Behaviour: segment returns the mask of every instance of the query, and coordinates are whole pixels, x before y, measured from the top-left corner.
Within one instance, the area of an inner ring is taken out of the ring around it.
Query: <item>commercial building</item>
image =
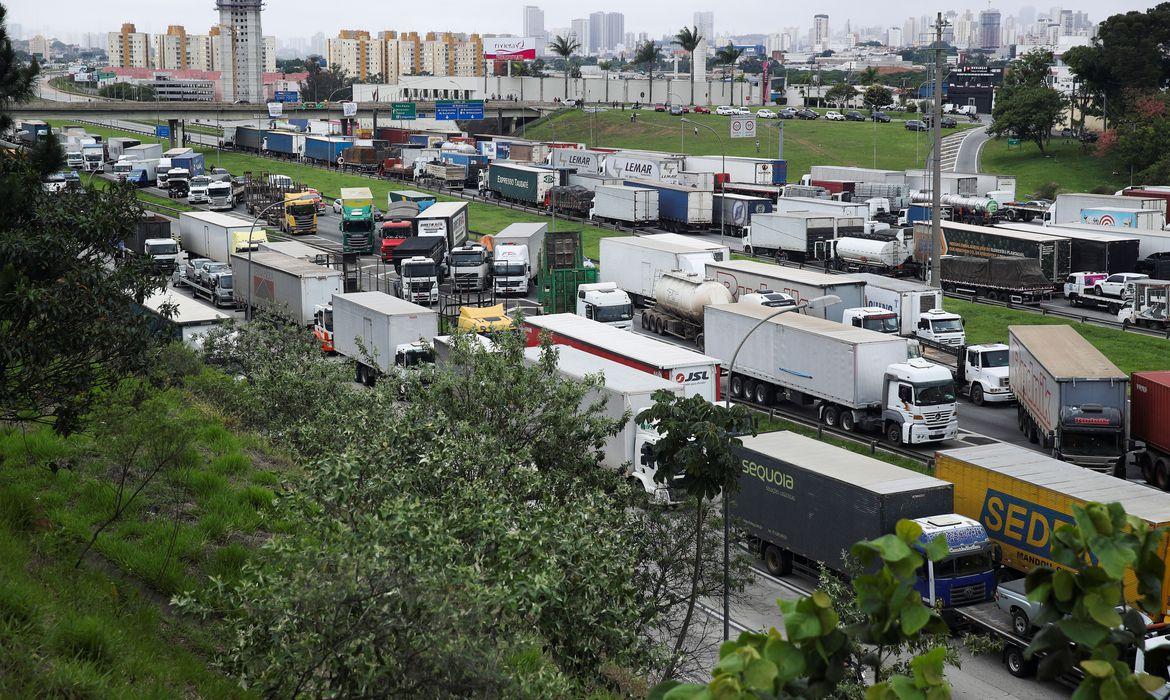
[[[815,14],[813,23],[812,38],[813,50],[818,52],[828,50],[830,41],[829,36],[829,16],[826,14]]]
[[[986,49],[997,49],[1001,44],[1001,34],[1000,30],[1001,16],[999,10],[989,9],[980,12],[979,19],[980,41],[979,48]]]
[[[221,62],[215,67],[221,72],[225,100],[258,103],[264,100],[262,75],[265,67],[265,44],[261,24],[261,12],[264,0],[216,0],[216,7],[220,12],[219,33]],[[275,62],[275,41],[271,48],[273,67]]]
[[[625,35],[624,14],[619,12],[607,12],[605,15],[607,49],[612,51],[625,43]]]
[[[107,36],[107,52],[110,65],[115,67],[134,68],[151,68],[150,43],[149,35],[143,32],[138,32],[134,23],[124,23],[119,32],[110,32]]]
[[[695,11],[693,18],[693,26],[697,28],[701,36],[707,39],[709,46],[714,40],[715,35],[714,22],[714,11]]]
[[[588,52],[590,44],[590,24],[588,18],[571,19],[570,34],[577,39],[581,47],[581,51]]]
[[[212,79],[190,79],[156,78],[151,84],[158,99],[165,101],[214,101],[216,96],[216,81]]]

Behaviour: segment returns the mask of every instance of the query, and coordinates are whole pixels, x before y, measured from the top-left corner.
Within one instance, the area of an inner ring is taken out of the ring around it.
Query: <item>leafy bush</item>
[[[1056,195],[1061,188],[1058,182],[1049,181],[1038,187],[1034,195],[1035,198],[1044,199],[1055,199]]]

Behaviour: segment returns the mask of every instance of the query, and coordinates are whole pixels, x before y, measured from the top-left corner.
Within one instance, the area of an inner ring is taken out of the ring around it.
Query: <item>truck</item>
[[[394,284],[394,293],[401,298],[417,303],[433,304],[439,299],[439,288],[445,276],[446,240],[436,237],[421,236],[407,239],[394,250],[394,262],[398,277]]]
[[[1083,230],[1069,227],[1048,227],[1032,224],[998,224],[996,228],[1002,228],[1031,233],[1057,235],[1069,239],[1071,248],[1070,261],[1070,272],[1103,272],[1109,274],[1121,272],[1132,272],[1139,257],[1141,239],[1122,231],[1114,233]]]
[[[1155,198],[1161,198],[1167,202],[1166,209],[1167,216],[1165,224],[1170,224],[1170,189],[1164,186],[1132,186],[1115,193],[1124,197],[1134,197],[1146,199]],[[1151,208],[1148,204],[1143,208]]]
[[[330,302],[334,294],[340,294],[343,290],[341,271],[278,252],[260,250],[249,254],[232,253],[230,262],[235,280],[234,293],[237,305],[243,307],[251,300],[252,308],[266,308],[289,317],[295,322],[308,328],[313,325],[316,308]]]
[[[990,343],[965,346],[949,346],[928,341],[922,343],[923,356],[931,361],[949,368],[953,374],[958,392],[966,396],[974,405],[981,406],[987,403],[1006,403],[1016,400],[1009,379],[1009,347],[1002,343]]]
[[[685,170],[694,172],[725,173],[732,182],[771,185],[783,185],[787,178],[787,161],[780,159],[758,158],[737,156],[705,155],[703,156],[685,156]]]
[[[583,218],[588,217],[591,210],[594,197],[594,190],[577,185],[559,185],[550,189],[548,197],[548,212]]]
[[[445,238],[448,251],[467,244],[469,232],[469,204],[465,202],[440,202],[430,206],[425,211],[421,211],[414,217],[416,236],[441,236]]]
[[[1142,485],[1081,469],[1025,447],[997,442],[992,444],[937,451],[935,457],[935,477],[954,484],[956,513],[980,521],[1000,550],[1002,565],[1023,575],[1040,565],[1061,569],[1068,568],[1054,560],[1051,549],[1054,534],[1061,525],[1074,523],[1072,505],[1083,506],[1090,502],[1121,504],[1127,514],[1145,521],[1152,527],[1170,526],[1170,496]],[[1154,617],[1160,621],[1169,611],[1170,580],[1162,582],[1160,614]],[[1131,578],[1124,591],[1125,600],[1132,603],[1138,595]],[[1158,551],[1163,551],[1166,545],[1164,540]],[[1170,579],[1170,567],[1164,577]]]
[[[805,313],[838,322],[842,321],[844,308],[864,307],[865,281],[849,275],[827,274],[807,269],[802,269],[749,260],[728,260],[721,262],[707,262],[705,273],[728,288],[734,300],[738,300],[745,294],[768,291],[789,294],[797,303],[810,299],[827,295],[836,295],[842,302],[816,310],[809,310]]]
[[[694,343],[701,348],[704,342],[703,310],[706,305],[732,303],[730,292],[721,283],[705,278],[702,274],[668,271],[656,280],[654,287],[654,305],[644,310],[641,315],[642,328],[660,335],[671,335]]]
[[[269,131],[265,133],[264,144],[264,150],[268,153],[292,159],[298,159],[304,151],[305,135],[301,133],[284,131]]]
[[[1018,401],[1018,426],[1032,444],[1038,443],[1053,456],[1096,471],[1109,471],[1123,477],[1126,463],[1126,430],[1125,421],[1129,377],[1069,325],[1033,326],[1013,325],[1008,327],[1010,386]]]
[[[127,149],[137,146],[141,144],[140,140],[134,138],[124,137],[113,137],[106,140],[109,160],[117,162],[125,154]],[[157,144],[150,145],[158,145],[161,150],[161,145]]]
[[[379,233],[381,240],[379,251],[382,262],[389,263],[393,262],[393,250],[407,239],[414,236],[414,227],[413,220],[409,218],[399,218],[395,217],[383,221]]]
[[[841,222],[846,219],[838,219],[838,238],[828,244],[828,254],[835,269],[852,273],[872,271],[895,276],[915,275],[921,267],[914,261],[914,244],[911,230],[888,228],[867,233],[841,234]]]
[[[944,255],[940,261],[940,279],[943,290],[983,297],[992,301],[1002,301],[1018,304],[1034,304],[1052,298],[1053,288],[1051,282],[1040,270],[1036,260],[1016,257],[975,257],[951,255]]]
[[[773,316],[775,309],[753,304],[724,304],[705,307],[705,352],[726,365],[739,348],[738,358],[728,377],[730,396],[766,407],[781,401],[812,407],[821,421],[831,428],[878,433],[893,445],[918,444],[954,439],[958,429],[954,380],[949,369],[912,356],[908,339],[843,325],[836,322],[795,313]],[[763,321],[763,325],[753,333],[752,329]]]
[[[81,153],[83,164],[83,169],[87,172],[104,172],[105,167],[106,153],[104,144],[100,143],[89,143],[81,145]]]
[[[492,255],[491,270],[492,284],[496,294],[526,294],[536,279],[543,264],[544,243],[548,225],[543,223],[512,223],[498,233],[485,236],[481,241]]]
[[[137,224],[134,233],[123,242],[125,252],[131,256],[148,258],[156,268],[171,274],[177,270],[180,251],[178,242],[172,237],[170,220],[158,215],[146,214]]]
[[[595,188],[589,218],[598,221],[606,221],[633,226],[655,223],[659,220],[659,191],[652,188],[636,186],[627,186],[619,183],[614,185],[600,185]]]
[[[640,335],[571,313],[555,313],[524,318],[522,329],[525,335],[525,344],[529,347],[540,346],[542,335],[546,335],[554,344],[567,345],[674,382],[682,386],[684,397],[701,396],[712,403],[720,401],[720,362],[714,358],[646,336]]]
[[[868,221],[871,217],[871,208],[869,204],[864,202],[843,202],[828,199],[799,197],[782,197],[777,200],[774,212],[782,214],[805,212],[840,217],[861,218]]]
[[[136,145],[124,147],[120,156],[117,160],[121,160],[125,159],[132,160],[157,160],[163,158],[163,153],[162,144],[154,143],[144,143]]]
[[[941,225],[943,237],[942,250],[944,255],[966,256],[987,258],[998,257],[1020,257],[1037,261],[1040,271],[1053,287],[1063,284],[1071,270],[1072,242],[1066,237],[1043,233],[944,221]],[[923,264],[929,264],[931,225],[923,222],[915,224],[915,251],[916,261]]]
[[[214,211],[228,211],[234,208],[236,203],[236,193],[237,189],[233,182],[230,180],[214,180],[207,186],[208,206],[209,210]]]
[[[532,206],[544,206],[549,192],[557,184],[557,173],[529,165],[508,162],[494,161],[488,165],[481,190],[489,191],[497,198],[523,203]]]
[[[801,180],[839,180],[860,182],[898,184],[903,185],[907,184],[906,172],[901,170],[888,170],[841,166],[827,166],[815,165],[810,168],[810,174]]]
[[[484,246],[478,243],[470,243],[451,249],[448,257],[450,273],[455,291],[485,291],[489,286],[491,281],[490,272],[491,255]]]
[[[1081,223],[1101,225],[1124,229],[1162,230],[1165,224],[1165,214],[1157,210],[1130,208],[1083,208],[1081,212]]]
[[[880,538],[896,531],[898,520],[911,519],[923,528],[923,536],[915,546],[921,552],[932,539],[942,537],[948,541],[949,551],[944,559],[921,571],[914,588],[930,604],[940,603],[944,609],[990,601],[997,587],[992,544],[983,526],[976,520],[955,513],[955,486],[941,479],[922,474],[785,430],[744,437],[734,451],[741,466],[737,492],[730,497],[730,514],[749,534],[749,549],[763,560],[766,570],[775,576],[790,575],[797,566],[818,576],[820,563],[839,573],[846,573],[846,555],[855,542]]]
[[[730,251],[727,247],[671,234],[641,236],[611,237],[600,239],[600,282],[612,282],[629,294],[635,305],[643,306],[649,300],[653,300],[658,279],[667,272],[678,271],[703,275],[707,262],[730,260]]]
[[[353,138],[345,136],[321,135],[310,135],[305,136],[304,159],[329,164],[338,164],[339,158],[344,162],[341,154],[353,145]]]
[[[412,202],[416,204],[420,213],[437,202],[436,196],[432,194],[411,190],[393,190],[388,192],[387,197],[387,212],[391,209],[395,203],[402,202]]]
[[[263,228],[253,227],[251,222],[229,215],[213,212],[180,212],[179,220],[182,244],[189,257],[202,257],[221,262],[230,263],[230,253],[245,252],[250,248],[255,251],[259,249],[259,243],[268,241]]]
[[[283,208],[280,227],[282,232],[296,235],[317,234],[317,218],[316,195],[308,192],[285,192],[283,199]]]
[[[576,313],[580,316],[622,329],[628,330],[632,328],[633,305],[628,294],[612,282],[582,283],[577,287],[577,300]]]
[[[155,316],[157,323],[153,331],[175,342],[181,342],[195,349],[202,347],[204,338],[214,328],[229,321],[232,316],[198,300],[182,296],[172,289],[166,289],[155,293],[143,300],[142,307]],[[172,313],[164,316],[162,312],[163,305],[171,307]]]
[[[894,312],[898,318],[898,333],[904,336],[917,338],[933,343],[956,347],[966,345],[966,339],[961,315],[943,311],[943,290],[919,282],[867,273],[858,273],[851,276],[864,282],[864,307],[878,307]]]
[[[375,225],[373,211],[373,195],[369,187],[358,187],[354,188],[341,188],[342,214],[338,229],[342,232],[343,251],[351,253],[368,254],[374,253],[374,237]]]
[[[802,262],[809,260],[824,260],[828,258],[830,242],[835,238],[836,219],[833,215],[807,212],[758,214],[753,216],[751,225],[746,229],[743,241],[745,253],[758,256],[770,256]]]
[[[713,227],[722,229],[731,235],[743,237],[750,226],[754,217],[758,215],[768,214],[773,211],[774,204],[771,199],[735,193],[714,193],[713,198]]]
[[[177,155],[170,156],[171,160],[171,166],[174,168],[181,168],[186,169],[191,177],[205,174],[205,160],[203,154],[189,149],[184,149],[188,152]]]
[[[374,385],[379,375],[390,372],[393,367],[407,368],[432,359],[434,354],[429,342],[438,334],[438,313],[432,310],[378,291],[334,294],[328,307],[319,309],[320,316],[329,320],[328,328],[335,352],[354,361],[356,382],[370,386]]]
[[[130,160],[123,158],[112,166],[113,175],[119,180],[128,182],[139,188],[154,186],[156,182],[158,159],[140,160],[136,159]]]
[[[1170,281],[1162,279],[1139,279],[1131,283],[1132,293],[1121,301],[1122,307],[1117,313],[1118,320],[1126,327],[1132,324],[1141,327],[1158,329],[1164,331],[1170,329],[1170,317],[1167,312],[1170,307]],[[1112,299],[1109,303],[1118,304],[1118,299]]]
[[[604,402],[603,416],[616,422],[625,419],[617,433],[607,437],[601,449],[601,465],[615,472],[661,503],[677,503],[685,498],[680,489],[673,489],[655,481],[656,464],[653,458],[653,448],[660,436],[657,431],[637,420],[638,414],[653,406],[655,392],[664,391],[682,398],[682,387],[676,382],[632,368],[615,361],[566,345],[553,345],[556,355],[556,368],[559,375],[570,382],[583,382],[587,377],[602,375],[605,384],[588,391],[582,400],[582,406],[587,407],[599,402]],[[540,363],[544,350],[540,347],[529,347],[524,350],[525,363],[534,366]]]
[[[462,189],[466,177],[467,167],[443,161],[426,162],[421,169],[420,175],[417,179],[427,181],[439,187],[444,187]]]
[[[550,151],[550,165],[573,168],[580,174],[602,175],[605,170],[605,162],[608,152],[583,149],[565,149],[557,148]]]
[[[156,186],[163,190],[167,189],[168,183],[168,171],[173,167],[182,167],[174,162],[176,158],[181,160],[189,157],[194,153],[193,149],[186,147],[175,147],[162,152],[160,156],[160,161],[158,169]]]
[[[626,179],[624,185],[652,189],[658,191],[658,217],[661,227],[670,231],[693,231],[710,229],[713,218],[713,191],[697,189],[678,184],[642,179]]]
[[[677,184],[679,172],[685,169],[686,156],[667,154],[656,152],[623,149],[608,155],[605,160],[605,175],[616,178],[629,179],[633,178],[655,182]]]
[[[1129,450],[1135,463],[1139,467],[1146,482],[1164,491],[1170,491],[1170,370],[1134,372],[1131,376],[1130,429]]]
[[[1167,210],[1167,200],[1161,197],[1108,195],[1085,193],[1062,193],[1057,195],[1048,215],[1044,217],[1045,225],[1060,225],[1072,223],[1085,223],[1083,213],[1084,209],[1117,209],[1122,210],[1145,209],[1158,211],[1165,217]],[[1161,229],[1162,224],[1152,228]]]

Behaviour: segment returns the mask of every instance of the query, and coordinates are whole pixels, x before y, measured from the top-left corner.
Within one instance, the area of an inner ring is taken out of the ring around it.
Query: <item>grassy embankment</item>
[[[338,196],[341,187],[370,187],[376,202],[385,203],[389,190],[400,189],[421,189],[410,183],[403,183],[368,178],[341,172],[265,158],[232,151],[217,151],[213,148],[201,147],[209,167],[222,167],[237,175],[247,171],[285,174],[297,181],[317,189],[330,198]],[[480,202],[470,202],[470,223],[472,231],[479,234],[495,233],[514,222],[551,222],[551,218]],[[593,226],[583,226],[574,222],[558,221],[556,230],[583,230],[585,255],[595,260],[599,257],[598,249],[600,238],[619,234]],[[87,130],[107,137],[127,135],[127,131],[87,126]],[[149,136],[138,136],[144,142],[162,142],[162,140]],[[462,201],[457,198],[439,195],[440,201]],[[59,126],[64,122],[54,122],[54,126]]]
[[[295,525],[279,521],[270,508],[280,483],[295,476],[290,462],[260,440],[231,432],[213,410],[183,389],[148,390],[150,404],[137,409],[127,404],[115,419],[143,427],[134,412],[149,409],[190,431],[190,454],[137,498],[123,516],[100,534],[93,549],[75,566],[85,543],[114,510],[119,459],[129,454],[115,437],[88,432],[61,439],[45,428],[4,426],[0,436],[0,588],[0,697],[246,697],[235,682],[212,669],[208,661],[222,640],[217,623],[175,615],[167,602],[173,594],[209,586],[209,576],[230,581],[255,554],[255,546],[275,533],[287,531]]]
[[[1051,139],[1045,154],[1041,154],[1033,143],[1025,143],[1009,148],[1006,138],[988,140],[980,154],[980,168],[982,172],[999,173],[1016,176],[1018,197],[1023,198],[1036,192],[1041,186],[1054,182],[1058,184],[1060,192],[1089,192],[1099,187],[1106,187],[1111,194],[1125,185],[1127,180],[1117,169],[1112,159],[1096,157],[1093,146],[1085,148],[1079,142],[1069,139]]]
[[[755,139],[728,139],[728,117],[716,115],[686,115],[690,119],[713,128],[719,137],[704,129],[682,124],[679,117],[647,110],[639,110],[636,124],[630,122],[631,111],[610,111],[591,114],[574,109],[524,132],[526,138],[581,142],[593,146],[646,149],[701,155],[720,155],[725,144],[729,155],[756,157],[776,157],[778,125],[782,125],[784,133],[784,157],[787,161],[789,182],[796,181],[814,165],[832,165],[902,169],[919,167],[928,154],[929,134],[907,131],[899,120],[890,123],[783,120],[757,120],[759,151]],[[971,126],[963,123],[960,130]]]

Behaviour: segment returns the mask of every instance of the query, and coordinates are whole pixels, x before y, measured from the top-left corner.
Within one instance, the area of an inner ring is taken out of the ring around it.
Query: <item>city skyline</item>
[[[572,21],[596,11],[623,13],[626,31],[659,36],[692,24],[696,12],[713,11],[716,31],[721,34],[771,34],[791,26],[812,27],[814,14],[829,14],[835,31],[849,21],[855,26],[901,26],[906,16],[933,14],[940,7],[916,0],[900,4],[893,13],[837,0],[829,0],[808,11],[776,13],[770,5],[756,1],[716,8],[707,0],[672,4],[672,12],[665,16],[658,10],[634,3],[628,7],[612,4],[585,8],[561,0],[533,3],[542,10],[544,27],[569,27]],[[142,32],[164,33],[171,24],[181,24],[199,32],[217,22],[213,0],[199,0],[195,3],[143,4],[126,0],[109,0],[99,4],[69,0],[59,3],[65,11],[54,14],[51,22],[44,21],[43,7],[31,0],[9,0],[9,24],[20,26],[24,35],[67,36],[109,32],[128,21],[134,21]],[[433,8],[371,5],[357,13],[323,15],[312,23],[314,32],[332,36],[342,29],[442,30],[463,33],[519,35],[523,31],[518,11],[503,13],[491,6],[457,0],[442,21],[435,22]],[[279,13],[270,5],[263,14],[265,33],[282,38],[306,38],[303,12],[315,11],[320,6],[303,0],[281,0]],[[1063,8],[1090,12],[1097,22],[1112,14],[1139,9],[1118,0],[1104,0],[1089,7]],[[1050,4],[1025,1],[992,3],[991,7],[1006,17],[1027,8],[1040,15],[1048,11]],[[976,14],[989,9],[987,2],[965,2],[940,9]]]

